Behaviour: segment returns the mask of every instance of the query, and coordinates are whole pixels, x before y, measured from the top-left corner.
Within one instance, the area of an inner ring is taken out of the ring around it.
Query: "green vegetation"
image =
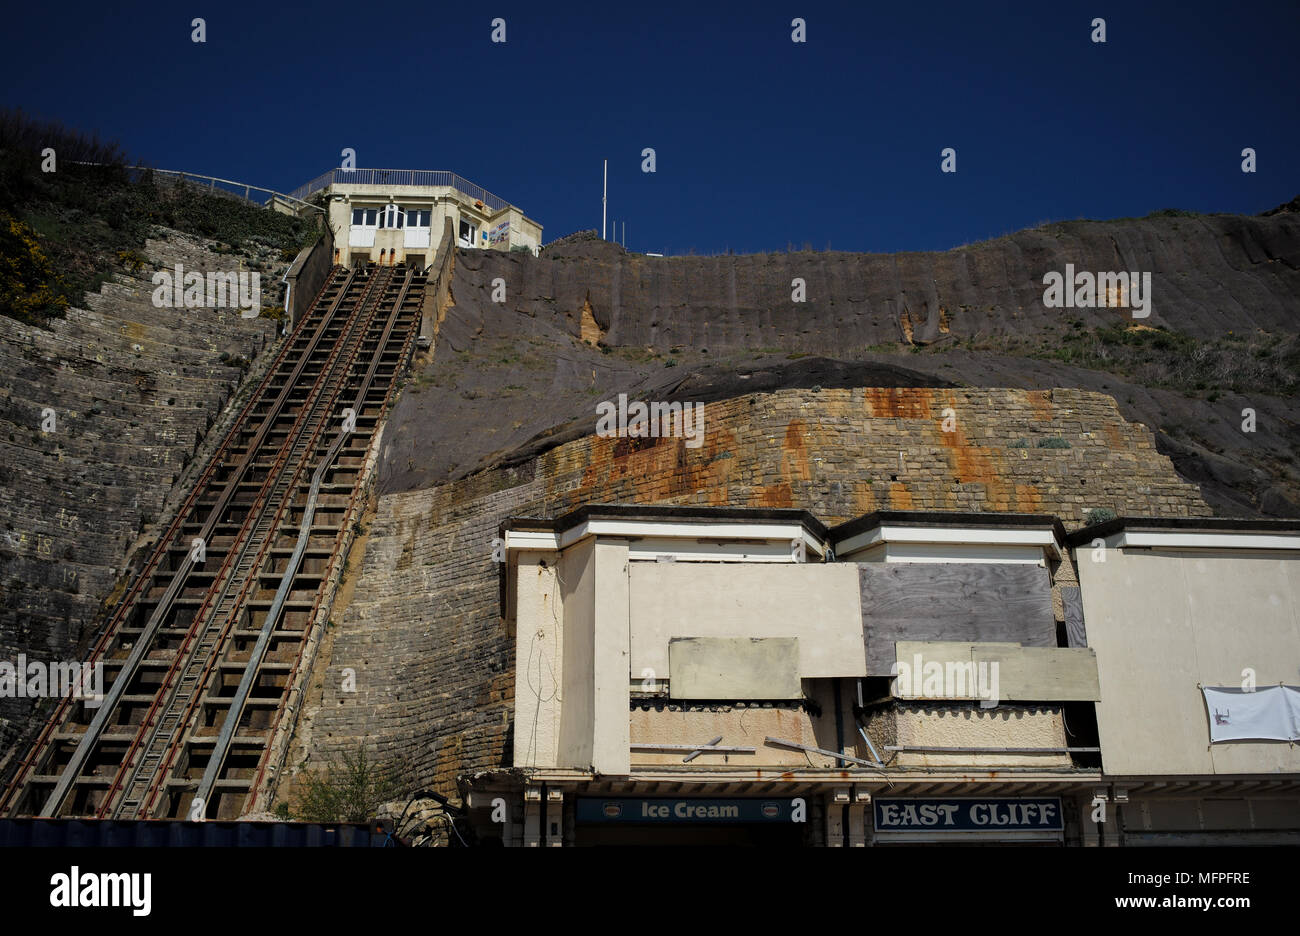
[[[994,336],[954,343],[954,347],[1026,356],[1119,375],[1147,387],[1159,387],[1213,400],[1225,392],[1287,395],[1300,391],[1300,335],[1257,332],[1247,335],[1228,334],[1220,338],[1201,339],[1164,328],[1121,322],[1088,329],[1081,319],[1071,319],[1060,335],[1025,337]]]
[[[0,308],[7,314],[24,322],[38,322],[52,311],[62,312],[68,306],[68,300],[62,291],[63,284],[56,274],[49,259],[41,248],[34,230],[5,211],[0,211]]]
[[[116,257],[119,263],[123,265],[127,270],[133,273],[139,272],[148,262],[148,258],[134,249],[118,250]]]
[[[301,219],[273,212],[228,195],[125,169],[129,161],[119,146],[50,122],[38,121],[20,111],[0,110],[0,313],[33,323],[59,314],[119,271],[139,272],[149,263],[141,250],[156,224],[225,243],[228,253],[261,247],[292,255],[319,237],[315,219]],[[54,172],[43,172],[44,149],[55,151]]]
[[[1116,519],[1117,515],[1114,510],[1107,508],[1096,508],[1087,512],[1085,519],[1085,523],[1090,526]]]
[[[1222,390],[1287,394],[1300,390],[1300,335],[1278,335],[1261,332],[1248,336],[1229,335],[1215,340],[1198,339],[1165,329],[1117,324],[1087,331],[1079,330],[1067,336],[1055,352],[1045,355],[1069,363],[1137,378],[1143,385],[1166,387],[1187,392]]]
[[[355,753],[342,752],[342,765],[330,765],[322,771],[304,773],[299,779],[299,791],[291,806],[284,808],[281,812],[300,820],[319,822],[364,822],[374,817],[378,806],[397,798],[403,791],[401,780],[402,771],[397,765],[381,765],[369,759],[363,744],[358,744]]]
[[[612,353],[616,354],[620,357],[634,363],[644,363],[653,360],[657,355],[652,349],[633,346],[619,346],[612,349]]]

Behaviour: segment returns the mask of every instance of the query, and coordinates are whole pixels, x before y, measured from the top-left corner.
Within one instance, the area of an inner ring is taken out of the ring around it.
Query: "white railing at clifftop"
[[[269,206],[276,198],[281,199],[292,205],[324,212],[323,208],[312,204],[295,195],[282,193],[268,188],[196,173],[139,166],[125,166],[123,167],[136,181],[146,173],[152,173],[173,178],[183,182],[191,182],[215,190],[219,185],[222,191],[239,196],[245,200],[263,207]],[[264,201],[260,202],[251,197],[252,192],[266,193],[269,197]],[[104,165],[99,163],[77,162],[76,165],[95,166]]]

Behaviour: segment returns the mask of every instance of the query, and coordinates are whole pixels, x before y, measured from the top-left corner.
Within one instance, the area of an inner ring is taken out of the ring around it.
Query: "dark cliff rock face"
[[[20,653],[43,663],[77,660],[94,634],[92,625],[101,605],[148,540],[149,531],[175,508],[175,485],[184,486],[201,447],[255,358],[260,366],[280,327],[274,320],[241,318],[238,310],[154,308],[150,268],[133,275],[121,275],[44,329],[0,317],[0,505],[0,659],[12,664]],[[230,260],[207,250],[199,239],[176,234],[147,242],[146,253],[161,268],[220,269]],[[0,697],[0,775],[17,735],[31,728],[35,699]]]
[[[511,288],[509,306],[526,315],[541,316],[556,308],[571,312],[589,299],[594,317],[610,344],[637,346],[704,346],[716,351],[754,347],[778,339],[810,352],[843,353],[859,346],[903,339],[902,318],[907,317],[915,341],[935,341],[942,335],[1042,332],[1067,312],[1043,307],[1043,274],[1073,265],[1076,271],[1138,271],[1151,273],[1155,291],[1151,314],[1142,324],[1167,327],[1197,337],[1256,328],[1275,330],[1294,327],[1300,284],[1300,215],[1290,212],[1267,217],[1183,216],[1108,222],[1068,222],[946,252],[889,254],[803,253],[716,257],[653,258],[628,254],[612,243],[586,242],[550,248],[537,260],[516,254],[463,252],[462,279],[479,287],[502,275]],[[791,303],[792,279],[806,280],[807,302]],[[1088,320],[1113,321],[1115,310],[1076,310]]]
[[[1261,217],[1164,215],[1144,219],[1056,224],[941,253],[868,254],[814,253],[664,258],[628,254],[617,245],[577,235],[548,246],[540,257],[461,249],[431,362],[408,385],[386,430],[381,491],[410,490],[470,474],[491,465],[514,462],[594,430],[596,404],[625,392],[638,399],[704,401],[782,387],[929,386],[1079,387],[1112,394],[1127,419],[1147,423],[1180,470],[1221,514],[1296,515],[1300,510],[1300,433],[1289,391],[1258,384],[1242,392],[1192,393],[1178,386],[1153,387],[1139,375],[1073,366],[988,345],[1038,339],[1048,347],[1067,330],[1138,324],[1209,343],[1233,334],[1296,335],[1300,318],[1300,214],[1283,206]],[[1127,308],[1045,308],[1043,276],[1069,264],[1077,271],[1151,274],[1150,315],[1136,320]],[[1256,432],[1240,431],[1246,408],[1256,411]],[[791,301],[801,279],[807,301]]]

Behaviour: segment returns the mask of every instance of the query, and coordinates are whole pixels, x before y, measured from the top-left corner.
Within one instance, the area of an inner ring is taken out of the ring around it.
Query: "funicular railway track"
[[[122,818],[231,818],[243,812],[249,792],[265,773],[269,743],[282,715],[330,577],[338,568],[346,526],[357,512],[362,467],[401,368],[410,354],[426,276],[403,268],[370,268],[363,272],[335,269],[316,301],[283,346],[126,594],[114,609],[88,659],[104,663],[105,699],[96,709],[70,696],[62,699],[0,798],[0,814]]]

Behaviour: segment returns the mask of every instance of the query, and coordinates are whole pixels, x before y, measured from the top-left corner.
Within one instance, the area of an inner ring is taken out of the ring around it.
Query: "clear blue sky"
[[[193,1],[185,3],[12,4],[5,14],[6,54],[0,62],[4,104],[119,140],[134,157],[155,164],[289,190],[338,163],[343,147],[356,148],[359,167],[451,169],[519,206],[545,226],[546,240],[600,224],[601,159],[609,157],[610,218],[626,222],[628,248],[670,253],[783,249],[787,244],[860,251],[944,249],[1050,220],[1134,216],[1165,208],[1255,213],[1300,195],[1299,65],[1300,3],[903,3],[594,4],[369,2],[293,4]],[[490,20],[500,15],[507,23],[507,43],[492,44]],[[940,173],[940,150],[957,149],[957,174]],[[1259,172],[1242,174],[1240,151],[1256,148]],[[1106,18],[1107,43],[1090,42],[1092,18]],[[642,148],[656,148],[657,173],[641,173]],[[192,43],[190,20],[206,18],[207,43]],[[807,43],[790,41],[792,18],[807,21]]]

